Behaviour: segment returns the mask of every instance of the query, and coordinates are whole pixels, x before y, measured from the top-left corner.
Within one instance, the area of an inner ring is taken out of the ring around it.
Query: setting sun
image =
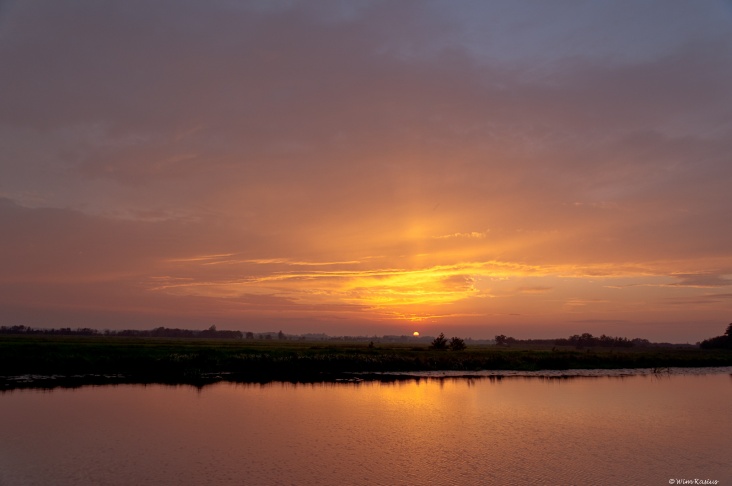
[[[418,331],[414,331],[413,334],[414,337],[419,337],[420,333]]]

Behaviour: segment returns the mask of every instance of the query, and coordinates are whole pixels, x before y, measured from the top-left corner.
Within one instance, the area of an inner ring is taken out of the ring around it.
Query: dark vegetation
[[[464,340],[458,337],[452,337],[449,342],[448,347],[453,351],[460,351],[465,350],[467,346],[466,345]]]
[[[495,343],[500,346],[523,345],[542,345],[571,346],[581,349],[587,347],[628,348],[633,347],[693,347],[693,345],[687,344],[652,343],[648,340],[639,338],[630,339],[623,337],[614,337],[603,335],[596,337],[589,333],[584,333],[580,335],[573,335],[568,338],[548,339],[517,339],[503,335],[499,335],[495,336]]]
[[[444,335],[444,333],[440,333],[440,335],[435,338],[430,345],[430,349],[439,350],[443,350],[447,349],[448,345],[448,342]]]
[[[433,340],[430,345],[430,349],[437,350],[445,350],[449,349],[453,351],[461,351],[466,349],[466,345],[464,340],[458,337],[452,337],[449,341],[445,338],[444,333],[440,333],[440,335]]]
[[[38,329],[22,325],[15,326],[0,326],[0,334],[46,335],[47,336],[111,336],[134,337],[146,337],[189,338],[239,339],[241,339],[245,336],[241,331],[221,330],[217,330],[215,324],[204,330],[195,330],[172,328],[159,327],[151,330],[106,330],[101,332],[95,329],[87,328],[80,328]],[[248,338],[254,339],[253,333],[248,333]]]
[[[703,349],[723,349],[732,350],[732,323],[728,325],[728,326],[724,334],[720,336],[715,337],[705,340],[700,343],[700,347]]]
[[[331,381],[355,372],[368,373],[409,371],[548,370],[732,366],[732,352],[728,349],[713,349],[706,347],[652,347],[588,345],[580,349],[577,345],[511,343],[507,345],[466,345],[462,338],[439,336],[431,344],[330,341],[308,341],[281,339],[237,339],[205,338],[196,339],[117,335],[68,335],[24,333],[0,334],[0,390],[24,386],[58,386],[58,377],[82,384],[130,382],[139,383],[202,383],[222,380],[255,382],[280,381]],[[24,381],[12,377],[38,375]],[[56,381],[43,381],[54,374]],[[729,328],[725,338],[729,343]]]

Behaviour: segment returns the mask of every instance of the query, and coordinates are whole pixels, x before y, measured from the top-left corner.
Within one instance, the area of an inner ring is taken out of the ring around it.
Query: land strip
[[[145,338],[68,336],[0,336],[0,389],[10,389],[29,386],[46,387],[102,383],[206,383],[222,380],[249,382],[287,381],[299,382],[330,381],[341,379],[351,373],[375,373],[408,371],[549,370],[693,367],[715,367],[732,366],[732,353],[728,350],[707,350],[696,348],[586,348],[551,346],[513,346],[475,345],[462,351],[434,350],[425,344],[407,343],[380,343],[315,341]]]

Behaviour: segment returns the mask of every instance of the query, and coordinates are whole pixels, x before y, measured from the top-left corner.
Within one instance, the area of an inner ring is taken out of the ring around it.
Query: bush
[[[445,338],[444,333],[440,333],[440,335],[433,340],[430,347],[433,349],[443,350],[448,348],[448,340]]]
[[[451,350],[456,351],[460,351],[466,349],[466,346],[464,340],[458,337],[452,337],[449,343],[449,346]]]

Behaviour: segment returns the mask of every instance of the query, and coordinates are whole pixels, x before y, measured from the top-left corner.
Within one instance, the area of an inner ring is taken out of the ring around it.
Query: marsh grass
[[[290,381],[331,380],[343,373],[355,372],[519,370],[524,371],[547,370],[645,368],[660,369],[679,367],[732,366],[732,352],[723,350],[682,349],[672,348],[638,349],[597,348],[580,350],[571,347],[551,346],[504,347],[485,345],[471,346],[461,351],[431,349],[427,344],[420,346],[413,343],[379,343],[372,346],[365,342],[326,342],[255,340],[227,340],[66,336],[0,336],[0,377],[26,375],[94,377],[98,380],[111,376],[130,382],[188,382],[228,379],[247,381],[283,380]],[[9,388],[7,379],[0,387]]]

